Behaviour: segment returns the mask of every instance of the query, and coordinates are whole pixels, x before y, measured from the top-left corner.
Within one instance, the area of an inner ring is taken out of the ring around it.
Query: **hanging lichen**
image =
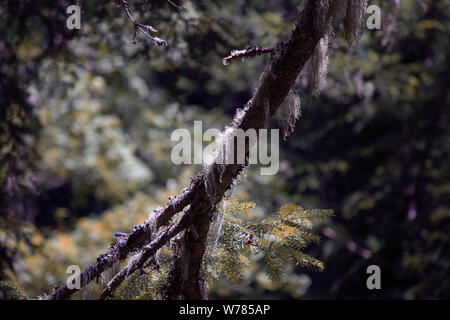
[[[296,120],[300,119],[301,113],[301,103],[300,98],[293,88],[292,88],[282,104],[277,111],[275,118],[277,120],[282,131],[282,135],[284,140],[294,131]]]
[[[310,61],[311,69],[310,80],[312,93],[315,95],[319,94],[326,86],[326,80],[328,64],[328,51],[329,35],[325,34],[324,38],[321,38],[315,49]]]
[[[330,14],[329,16],[331,3],[334,1],[330,0],[317,0],[315,5],[316,7],[316,14],[315,27],[316,33],[319,35],[327,34],[330,27]]]
[[[216,250],[218,241],[219,237],[220,238],[222,231],[222,227],[224,212],[226,204],[226,200],[222,200],[220,204],[217,207],[213,215],[213,220],[211,224],[210,229],[207,236],[206,245],[206,250],[207,254],[211,254],[212,253]]]
[[[347,0],[346,16],[345,16],[343,24],[344,32],[344,36],[348,44],[351,45],[358,41],[361,32],[363,19],[367,5],[368,0]]]

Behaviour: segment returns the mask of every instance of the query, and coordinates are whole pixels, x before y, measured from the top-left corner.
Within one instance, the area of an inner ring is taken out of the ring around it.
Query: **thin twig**
[[[159,32],[155,28],[150,25],[146,25],[139,22],[134,19],[129,10],[128,3],[126,0],[121,0],[121,2],[130,21],[134,23],[136,29],[137,28],[138,29],[148,37],[157,45],[166,47],[167,46],[167,42],[166,41],[155,36],[150,35],[148,31],[155,32]],[[137,33],[135,32],[133,40],[133,43],[136,44],[137,42]]]
[[[170,4],[178,9],[182,9],[184,4],[184,0],[182,0],[183,5],[180,5],[182,6],[176,4],[172,1],[171,0],[167,0]]]

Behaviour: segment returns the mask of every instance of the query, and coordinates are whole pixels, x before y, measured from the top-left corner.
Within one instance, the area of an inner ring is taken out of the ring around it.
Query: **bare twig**
[[[223,59],[223,63],[224,65],[228,65],[231,60],[238,58],[244,58],[253,57],[257,55],[265,54],[274,52],[275,48],[273,47],[266,47],[252,46],[248,46],[243,50],[235,50],[231,51],[230,55],[224,58]]]
[[[172,1],[171,0],[167,0],[169,3],[170,4],[178,9],[182,9],[184,4],[184,0],[182,0],[183,5],[180,5],[182,6],[176,4]]]
[[[159,31],[150,25],[146,25],[139,22],[134,19],[130,11],[128,6],[128,2],[125,0],[121,0],[121,4],[124,8],[129,20],[133,22],[135,26],[135,28],[139,30],[153,41],[156,45],[165,47],[167,46],[167,42],[166,41],[155,36],[150,35],[149,32],[153,32],[155,33]],[[137,42],[137,32],[135,32],[132,43],[136,44]]]
[[[157,238],[147,245],[143,246],[141,250],[131,258],[127,266],[126,266],[112,278],[101,294],[99,299],[103,300],[111,295],[114,290],[130,275],[137,270],[142,268],[145,262],[164,245],[180,232],[189,226],[192,221],[193,215],[195,211],[189,209],[183,216],[178,223],[174,224],[161,234]]]

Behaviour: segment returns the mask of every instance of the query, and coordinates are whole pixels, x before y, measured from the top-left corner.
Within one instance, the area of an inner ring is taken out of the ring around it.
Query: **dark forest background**
[[[166,1],[128,1],[137,19],[158,28],[158,36],[168,42],[168,47],[157,47],[141,33],[134,45],[134,27],[127,19],[119,0],[82,1],[82,30],[68,30],[65,26],[69,1],[5,0],[0,7],[0,280],[14,281],[33,297],[51,291],[53,285],[65,283],[67,266],[73,264],[85,267],[114,240],[114,231],[127,231],[146,217],[149,212],[188,185],[189,179],[201,167],[172,165],[170,133],[177,128],[192,129],[194,120],[202,120],[206,126],[222,129],[232,118],[235,110],[248,100],[268,57],[263,56],[223,65],[221,60],[232,50],[252,45],[271,46],[290,33],[295,22],[295,10],[299,0],[249,0],[221,1],[185,0],[181,10]],[[350,48],[339,33],[331,46],[327,89],[318,97],[311,97],[307,73],[299,77],[295,88],[302,100],[302,115],[292,136],[280,143],[280,172],[274,176],[260,176],[258,165],[250,168],[245,182],[234,192],[239,199],[254,201],[261,215],[274,213],[283,204],[292,202],[307,208],[334,209],[335,215],[331,221],[316,228],[323,241],[310,247],[308,253],[324,261],[326,268],[322,273],[296,267],[286,274],[286,282],[273,284],[264,274],[258,263],[252,264],[241,281],[235,282],[223,279],[210,290],[210,298],[329,299],[449,299],[450,144],[449,107],[449,0],[406,1],[370,1],[382,7],[382,30],[364,30],[360,43]],[[373,264],[381,266],[382,290],[366,289],[366,267]],[[2,288],[0,297],[7,297]]]

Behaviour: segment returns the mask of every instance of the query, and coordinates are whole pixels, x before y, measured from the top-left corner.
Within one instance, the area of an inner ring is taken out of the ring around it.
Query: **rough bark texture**
[[[167,242],[188,226],[192,224],[192,220],[193,214],[192,210],[188,210],[183,216],[180,221],[173,225],[161,234],[153,241],[147,245],[143,246],[136,255],[134,255],[126,267],[124,268],[110,280],[100,297],[101,301],[107,297],[112,295],[112,293],[128,275],[141,268],[148,259],[152,256]]]
[[[99,257],[96,262],[85,270],[82,275],[82,287],[87,284],[116,262],[125,259],[130,252],[141,250],[130,259],[135,259],[132,267],[127,266],[111,280],[100,298],[105,298],[130,274],[143,265],[146,260],[175,235],[185,230],[170,278],[168,279],[167,298],[174,299],[182,297],[186,299],[205,299],[205,284],[201,274],[201,269],[205,251],[206,240],[215,206],[222,198],[242,169],[242,165],[238,164],[217,165],[213,164],[191,180],[191,185],[166,205],[157,209],[157,228],[168,223],[173,216],[189,204],[190,207],[179,222],[170,227],[150,243],[151,233],[148,220],[142,224],[133,228],[131,233],[120,238],[116,243],[112,244],[108,252]],[[299,20],[287,43],[281,42],[277,45],[254,93],[232,125],[233,128],[258,130],[264,128],[275,113],[289,92],[305,63],[311,56],[318,42],[324,36],[326,29],[317,26],[318,15],[323,14],[317,6],[321,1],[308,0],[299,16]],[[66,299],[77,290],[63,286],[57,288],[46,298],[53,299]],[[207,179],[214,188],[214,195],[211,199],[211,192],[204,187]],[[329,20],[328,13],[325,19]]]

